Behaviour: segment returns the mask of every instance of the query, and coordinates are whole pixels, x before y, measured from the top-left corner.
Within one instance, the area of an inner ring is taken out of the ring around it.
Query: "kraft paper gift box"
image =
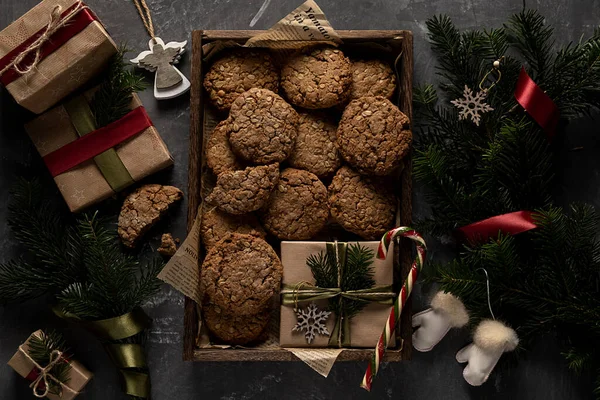
[[[89,91],[83,96],[78,96],[43,114],[24,126],[26,130],[50,171],[59,189],[72,212],[78,212],[109,197],[136,182],[173,164],[172,156],[155,127],[152,124],[138,96],[134,94],[131,103],[131,112],[122,118],[106,126],[89,132],[85,131],[91,112],[87,104],[93,96],[93,91]]]
[[[0,82],[20,105],[37,114],[44,112],[102,71],[116,50],[115,44],[95,15],[86,5],[76,0],[44,0],[6,28],[0,32],[0,71],[6,70],[0,77]],[[20,59],[16,67],[10,66]],[[21,73],[16,70],[25,71],[32,69],[26,73]],[[36,63],[36,54],[40,55]]]
[[[65,359],[59,362],[68,362],[71,367],[68,373],[68,378],[66,382],[61,383],[62,391],[62,396],[50,393],[45,397],[51,400],[72,400],[78,395],[92,378],[93,374],[77,361]],[[29,344],[34,336],[41,338],[43,332],[40,329],[31,335],[24,344],[21,345],[17,351],[7,364],[21,376],[32,382],[36,380],[39,375],[41,370],[39,367],[45,368],[47,366],[38,364],[29,356]],[[42,386],[39,387],[43,393],[44,387],[42,382],[40,382]],[[49,374],[53,373],[50,369]]]
[[[294,287],[301,282],[316,283],[311,270],[307,265],[306,261],[309,256],[318,254],[327,250],[327,242],[293,241],[281,241],[281,259],[283,267],[283,286]],[[382,304],[375,302],[369,302],[359,313],[350,320],[350,346],[346,347],[371,348],[375,347],[390,313],[391,304]],[[324,335],[317,335],[310,345],[308,344],[303,332],[291,331],[297,322],[293,305],[282,305],[280,309],[280,346],[289,348],[306,347],[329,347],[329,337]],[[373,261],[374,278],[376,287],[393,285],[394,274],[393,257],[389,257],[385,260],[380,260],[375,257]],[[372,250],[376,256],[379,242],[374,241],[366,242],[352,242]],[[327,320],[326,325],[329,332],[333,334],[336,321],[336,316],[332,313]],[[315,301],[320,310],[327,310],[328,300]],[[312,301],[298,302],[298,308],[306,308]],[[394,346],[396,341],[392,341],[389,346]]]

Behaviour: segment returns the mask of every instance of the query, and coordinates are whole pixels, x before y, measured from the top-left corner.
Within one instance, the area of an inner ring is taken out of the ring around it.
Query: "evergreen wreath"
[[[486,277],[479,269],[484,268],[489,273],[492,307],[497,317],[515,328],[524,348],[543,334],[556,334],[568,366],[577,371],[588,370],[596,375],[595,392],[600,399],[600,354],[595,344],[600,338],[600,242],[598,238],[599,218],[592,206],[574,205],[567,212],[552,205],[551,190],[553,179],[553,147],[542,130],[515,100],[514,90],[520,69],[524,65],[530,77],[553,99],[564,122],[587,114],[600,107],[600,30],[596,30],[591,38],[554,50],[553,30],[536,11],[525,10],[513,16],[502,28],[460,33],[448,17],[438,16],[427,21],[432,48],[438,60],[439,90],[430,85],[416,90],[414,98],[419,132],[414,161],[416,178],[426,185],[428,202],[432,207],[431,217],[419,221],[420,229],[437,236],[448,235],[458,228],[493,216],[520,210],[535,210],[537,229],[514,237],[501,234],[485,243],[464,245],[455,259],[448,264],[430,263],[426,273],[429,281],[440,283],[442,289],[461,298],[470,312],[472,326],[490,315],[487,302]],[[457,110],[448,101],[461,96],[465,86],[476,88],[494,61],[502,58],[502,79],[488,92],[487,101],[495,110],[483,114],[479,127],[469,121],[459,121]]]

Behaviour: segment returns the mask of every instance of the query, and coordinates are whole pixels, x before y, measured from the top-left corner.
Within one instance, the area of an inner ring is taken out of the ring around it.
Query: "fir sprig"
[[[112,58],[106,71],[106,76],[99,88],[95,93],[90,103],[90,107],[94,115],[97,127],[103,127],[121,118],[131,111],[131,101],[133,93],[141,91],[146,87],[143,75],[128,67],[124,60],[124,54],[128,52],[128,48],[121,46]]]
[[[463,300],[470,312],[472,325],[489,316],[486,271],[489,277],[491,302],[494,314],[517,330],[523,346],[527,346],[541,335],[552,333],[559,339],[567,364],[577,371],[588,370],[597,373],[596,392],[600,399],[600,353],[595,345],[600,338],[600,261],[599,218],[590,206],[573,206],[568,212],[552,206],[553,174],[553,154],[545,133],[514,99],[514,90],[520,69],[524,67],[532,78],[557,105],[563,120],[574,119],[600,107],[600,30],[596,30],[590,38],[555,49],[553,30],[537,12],[526,10],[514,16],[502,27],[488,31],[460,32],[447,16],[434,17],[427,22],[433,51],[438,58],[440,82],[438,91],[431,84],[415,91],[416,126],[420,133],[416,137],[415,176],[427,186],[427,199],[432,208],[432,215],[418,224],[434,235],[447,235],[458,228],[489,217],[520,210],[537,210],[536,230],[513,237],[500,234],[486,243],[470,243],[460,248],[458,256],[448,264],[430,263],[426,271],[427,277]],[[502,80],[487,93],[487,101],[495,110],[485,114],[479,127],[468,121],[458,121],[456,109],[447,103],[459,96],[466,85],[476,90],[493,61],[501,58]]]
[[[66,359],[71,358],[66,342],[61,334],[51,330],[47,332],[42,331],[40,336],[33,335],[28,343],[28,354],[37,364],[43,367],[49,365],[53,351],[57,350],[61,352],[63,358],[48,371],[55,379],[64,384],[68,384],[69,380],[69,373],[71,369],[70,363]],[[60,395],[62,389],[60,385],[52,379],[48,379],[49,389],[49,393]]]
[[[348,244],[346,255],[346,263],[343,265],[337,263],[341,260],[333,251],[323,251],[315,255],[308,256],[307,264],[311,270],[315,279],[316,286],[326,288],[339,288],[343,291],[359,290],[368,289],[374,287],[375,283],[373,276],[374,272],[372,267],[374,260],[374,252],[358,243],[354,244]],[[329,310],[339,315],[343,315],[348,318],[351,318],[361,311],[368,303],[362,300],[353,300],[336,297],[329,300]],[[338,282],[338,271],[341,271],[341,281]]]

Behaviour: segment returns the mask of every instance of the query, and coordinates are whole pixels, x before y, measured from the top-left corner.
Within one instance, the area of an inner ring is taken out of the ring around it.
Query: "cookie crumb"
[[[175,244],[179,242],[179,239],[174,239],[170,233],[167,233],[162,235],[160,247],[157,250],[160,254],[166,257],[172,257],[176,253],[177,249],[177,244]]]

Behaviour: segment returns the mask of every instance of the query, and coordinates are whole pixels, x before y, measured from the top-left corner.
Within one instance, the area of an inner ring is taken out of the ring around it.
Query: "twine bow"
[[[64,389],[66,389],[76,395],[80,394],[79,393],[53,376],[50,372],[59,362],[66,361],[62,352],[58,350],[53,350],[50,355],[49,362],[44,368],[34,360],[21,345],[19,349],[32,363],[39,371],[39,374],[35,380],[31,383],[30,388],[32,388],[34,396],[38,398],[43,398],[48,395],[50,390],[49,383],[49,379],[57,383]],[[43,384],[44,392],[39,392],[41,384]]]
[[[77,4],[68,14],[61,16],[62,6],[59,5],[55,6],[50,14],[50,20],[42,34],[29,46],[12,60],[8,65],[0,71],[0,76],[12,68],[21,75],[25,75],[35,69],[40,61],[42,48],[44,44],[50,40],[51,36],[64,26],[68,24],[71,19],[82,10],[89,8],[79,1]],[[20,65],[31,52],[35,52],[35,56],[32,61],[28,66],[21,67]]]

